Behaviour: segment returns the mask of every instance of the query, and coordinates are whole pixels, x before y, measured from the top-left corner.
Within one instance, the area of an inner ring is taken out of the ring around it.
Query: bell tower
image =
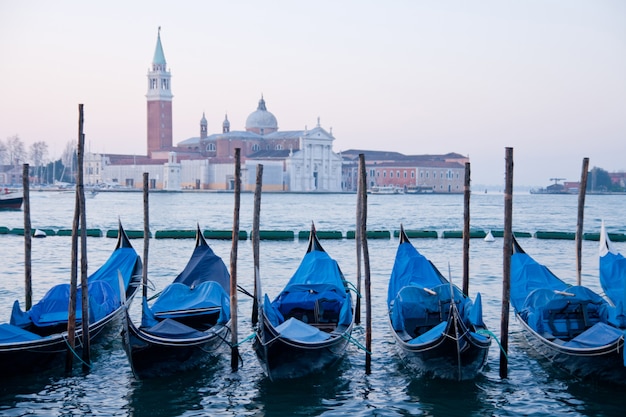
[[[172,102],[173,96],[171,90],[171,74],[167,69],[166,62],[161,42],[160,33],[160,26],[158,30],[157,42],[154,54],[152,65],[147,74],[148,82],[148,90],[146,95],[147,101],[147,151],[148,157],[152,157],[152,153],[156,151],[169,151],[172,147],[172,139],[173,135],[172,122]]]

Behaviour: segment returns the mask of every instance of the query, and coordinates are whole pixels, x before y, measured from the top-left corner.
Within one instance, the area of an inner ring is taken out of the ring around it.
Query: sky
[[[278,122],[279,130],[301,130],[318,124],[334,133],[334,152],[352,149],[396,151],[406,154],[442,154],[454,152],[470,157],[472,185],[504,185],[506,147],[513,148],[514,186],[547,186],[554,177],[578,182],[584,158],[589,158],[589,165],[610,171],[626,171],[626,2],[619,0],[504,0],[372,1],[368,0],[264,1],[78,1],[0,0],[0,141],[18,135],[27,147],[38,140],[48,143],[50,157],[58,158],[69,142],[77,139],[79,103],[84,105],[86,145],[91,152],[146,155],[146,77],[153,58],[159,26],[166,60],[172,75],[174,144],[199,134],[201,114],[207,115],[209,133],[219,133],[226,113],[234,130],[244,130],[246,117],[255,110],[262,95]]]

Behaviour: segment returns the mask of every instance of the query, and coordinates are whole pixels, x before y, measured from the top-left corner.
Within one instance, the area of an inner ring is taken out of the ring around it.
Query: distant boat
[[[404,192],[405,191],[401,188],[393,185],[385,185],[383,186],[373,186],[368,192],[371,194],[403,194]]]
[[[407,186],[405,192],[407,194],[420,194],[433,193],[434,191],[432,186],[422,186],[416,185],[414,186]]]
[[[6,187],[0,193],[0,210],[20,210],[23,203],[23,196],[21,193],[9,191]]]

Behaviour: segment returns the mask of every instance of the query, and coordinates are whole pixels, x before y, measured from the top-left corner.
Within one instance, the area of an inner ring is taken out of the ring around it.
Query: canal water
[[[93,345],[93,366],[86,375],[77,368],[71,376],[60,370],[51,370],[41,374],[0,379],[0,416],[68,416],[72,415],[119,416],[414,416],[529,416],[623,416],[626,405],[624,387],[579,380],[552,368],[528,348],[512,315],[510,319],[508,379],[499,378],[499,344],[492,344],[486,369],[476,380],[462,383],[413,378],[397,359],[386,319],[386,289],[399,239],[392,235],[403,224],[405,228],[442,231],[463,229],[463,195],[369,195],[367,230],[389,230],[392,238],[368,240],[372,286],[372,373],[365,374],[365,352],[351,344],[342,363],[325,374],[288,382],[270,382],[263,374],[249,341],[239,347],[242,362],[238,372],[230,372],[230,357],[220,358],[195,371],[171,377],[142,381],[134,379],[119,339],[119,327],[110,330],[108,337]],[[355,230],[356,196],[352,194],[263,194],[261,204],[261,230],[293,230],[297,238],[287,241],[261,240],[260,267],[264,290],[272,299],[292,275],[306,250],[306,242],[297,239],[298,231],[309,230],[312,221],[319,231],[333,230],[345,233]],[[233,193],[155,193],[150,195],[150,231],[182,229],[231,230],[233,222]],[[485,323],[500,338],[503,250],[501,237],[493,242],[472,238],[470,245],[470,296],[482,293]],[[513,195],[513,231],[533,233],[537,231],[575,232],[578,198],[574,195]],[[119,219],[127,230],[143,230],[143,198],[141,193],[103,192],[87,199],[87,228],[114,230]],[[51,285],[70,280],[70,236],[52,236],[32,241],[33,299],[38,301]],[[21,236],[0,233],[0,322],[8,321],[13,300],[24,301],[24,242]],[[193,250],[193,239],[150,239],[148,267],[152,290],[159,291],[182,270]],[[567,282],[576,283],[575,241],[550,239],[520,238],[524,250]],[[71,229],[74,205],[73,193],[35,192],[31,193],[32,227],[44,229]],[[598,233],[603,219],[611,232],[626,233],[625,196],[587,195],[583,231]],[[414,238],[412,243],[459,286],[462,279],[462,239],[453,238]],[[471,196],[471,225],[474,230],[503,230],[504,195],[476,193]],[[356,285],[356,245],[354,239],[322,240],[323,247],[339,263],[347,279]],[[582,283],[598,291],[598,242],[583,241]],[[239,241],[237,267],[238,282],[251,292],[253,287],[252,248],[250,240]],[[104,237],[91,237],[87,239],[89,271],[93,271],[108,258],[116,240]],[[251,298],[239,294],[239,341],[251,335]],[[240,229],[249,233],[252,227],[253,194],[241,195]],[[0,212],[0,227],[23,228],[23,212]],[[229,264],[232,241],[210,239],[209,245]],[[353,333],[357,341],[364,343],[366,329],[360,324]],[[138,319],[140,306],[135,299],[130,311]],[[143,252],[143,240],[132,240],[140,256]],[[626,243],[618,242],[616,247],[626,253]]]

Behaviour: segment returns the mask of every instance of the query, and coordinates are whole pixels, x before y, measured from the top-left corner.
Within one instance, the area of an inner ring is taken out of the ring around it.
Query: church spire
[[[157,42],[155,50],[153,59],[152,66],[153,71],[166,71],[166,62],[163,50],[161,41],[160,34],[161,27],[159,25],[158,31]]]

